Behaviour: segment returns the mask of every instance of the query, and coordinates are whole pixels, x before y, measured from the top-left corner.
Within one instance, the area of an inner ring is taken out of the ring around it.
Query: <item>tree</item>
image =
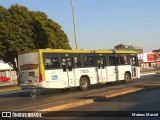
[[[9,9],[5,9],[4,7],[0,7],[0,36],[1,40],[0,42],[1,48],[0,46],[1,51],[0,54],[2,59],[7,62],[11,62],[10,57],[8,54],[15,58],[17,53],[18,52],[38,48],[56,48],[71,49],[68,43],[68,39],[66,35],[62,29],[61,31],[61,26],[56,23],[50,19],[49,20],[45,14],[46,13],[29,11],[26,7],[20,6],[17,3],[16,5],[12,5]]]
[[[42,12],[37,11],[39,12],[29,11],[26,7],[16,4],[7,9],[1,6],[0,7],[0,59],[1,59],[5,62],[9,63],[10,62],[15,70],[18,71],[18,69],[14,60],[16,58],[18,58],[18,52],[24,51],[32,49],[42,49],[46,48],[61,49],[71,49],[70,45],[68,44],[68,40],[67,36],[61,28],[62,27],[52,20],[48,18],[46,14]]]

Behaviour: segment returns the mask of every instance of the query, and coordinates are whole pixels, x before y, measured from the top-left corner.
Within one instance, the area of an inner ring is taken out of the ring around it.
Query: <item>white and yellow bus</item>
[[[87,90],[90,85],[110,82],[122,80],[122,81],[127,82],[131,79],[138,78],[140,77],[140,69],[138,63],[137,55],[135,51],[129,50],[73,50],[53,49],[38,49],[27,52],[23,52],[19,53],[18,58],[18,65],[20,70],[19,72],[20,84],[22,88],[49,88],[62,89],[66,89],[74,87],[78,87],[82,90]]]

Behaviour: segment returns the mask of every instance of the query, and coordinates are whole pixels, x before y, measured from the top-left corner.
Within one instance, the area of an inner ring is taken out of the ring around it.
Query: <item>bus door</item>
[[[130,56],[131,69],[132,75],[132,76],[130,77],[135,78],[138,76],[138,71],[137,70],[138,64],[137,57],[135,56]]]
[[[67,84],[68,87],[74,86],[75,81],[74,80],[74,71],[73,67],[74,69],[73,64],[74,66],[73,62],[73,58],[66,57],[68,58],[62,58],[62,62],[63,76],[64,79],[66,84]]]
[[[102,56],[98,56],[96,59],[97,69],[96,67],[97,71],[97,77],[98,83],[101,82],[105,81],[106,80],[105,76],[106,78],[105,65],[105,59],[104,58],[106,57]]]

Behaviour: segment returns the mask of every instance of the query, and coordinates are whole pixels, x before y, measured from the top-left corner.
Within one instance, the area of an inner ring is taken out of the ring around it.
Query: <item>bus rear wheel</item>
[[[128,83],[130,81],[131,77],[129,73],[125,73],[124,78],[124,83]]]
[[[83,91],[88,89],[89,85],[89,80],[85,77],[81,77],[80,82],[80,87],[79,85],[80,90],[82,90]]]

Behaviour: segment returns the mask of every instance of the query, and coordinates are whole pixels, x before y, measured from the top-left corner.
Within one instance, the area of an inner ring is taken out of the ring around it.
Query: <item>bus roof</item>
[[[115,50],[115,53],[125,53],[134,54],[138,53],[134,50],[117,50],[119,49]]]
[[[117,53],[121,54],[126,53],[130,54],[134,54],[138,53],[134,50],[122,50],[114,49],[110,50],[112,49],[108,50],[76,50],[62,49],[32,49],[32,50],[20,52],[18,53],[21,54],[29,53],[36,52],[40,52],[53,53],[51,52],[58,53]]]
[[[40,50],[38,49],[32,49],[30,50],[29,50],[18,52],[19,55],[27,53],[31,53],[38,52]]]
[[[120,50],[116,49],[113,49],[109,50],[95,50],[95,53],[117,53],[121,54],[126,53],[130,54],[134,54],[138,53],[134,50]]]
[[[75,50],[61,49],[40,49],[40,52],[48,52],[61,53],[92,53],[94,51],[90,50]]]

